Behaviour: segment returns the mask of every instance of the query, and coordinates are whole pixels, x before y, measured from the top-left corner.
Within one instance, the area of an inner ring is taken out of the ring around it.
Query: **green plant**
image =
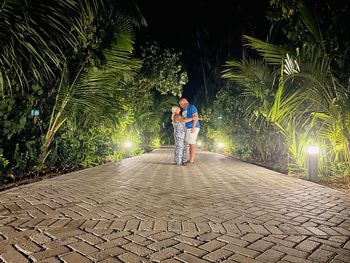
[[[341,162],[342,171],[350,169],[349,148],[349,92],[335,75],[332,70],[332,57],[327,54],[322,35],[316,23],[304,5],[299,5],[302,24],[309,30],[310,38],[315,40],[311,43],[305,43],[301,46],[292,48],[278,46],[250,37],[245,37],[246,45],[254,49],[263,57],[263,61],[255,61],[243,60],[242,62],[230,61],[226,64],[227,68],[224,72],[224,77],[234,81],[243,89],[242,95],[257,101],[244,109],[248,116],[261,116],[263,122],[271,124],[282,134],[289,153],[289,171],[299,173],[305,171],[306,165],[306,147],[311,144],[317,144],[323,147],[320,170],[323,174],[336,173]]]

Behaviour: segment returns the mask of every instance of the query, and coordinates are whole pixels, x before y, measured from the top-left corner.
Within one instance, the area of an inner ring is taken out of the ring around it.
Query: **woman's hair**
[[[176,113],[176,109],[177,111],[178,106],[174,106],[171,108],[172,114],[171,119],[173,123],[174,121],[174,117]]]

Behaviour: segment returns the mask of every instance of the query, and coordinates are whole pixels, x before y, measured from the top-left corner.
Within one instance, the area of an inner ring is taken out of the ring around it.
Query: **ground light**
[[[314,182],[318,181],[318,161],[319,151],[319,147],[315,146],[308,146],[306,150],[307,154],[307,179]]]
[[[198,147],[201,147],[203,145],[202,141],[198,140],[197,143]]]
[[[220,142],[219,142],[218,141],[217,146],[219,149],[225,148],[223,147],[225,146],[224,143]]]
[[[126,150],[126,158],[129,158],[130,154],[130,149],[132,145],[133,144],[129,141],[125,141],[124,144],[124,146]]]

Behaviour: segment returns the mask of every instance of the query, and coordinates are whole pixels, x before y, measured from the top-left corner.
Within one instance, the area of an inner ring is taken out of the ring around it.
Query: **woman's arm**
[[[187,123],[193,121],[193,118],[183,118],[179,115],[177,115],[174,117],[174,121],[177,122]]]

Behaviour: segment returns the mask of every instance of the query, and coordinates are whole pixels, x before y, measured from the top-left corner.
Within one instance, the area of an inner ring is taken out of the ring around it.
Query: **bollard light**
[[[126,150],[126,158],[129,158],[130,154],[130,149],[132,145],[133,144],[129,141],[125,141],[124,144],[124,146]]]
[[[133,144],[129,141],[126,141],[125,140],[124,145],[126,149],[130,149],[132,145]]]
[[[307,149],[307,154],[319,154],[319,147],[315,146],[308,146]]]
[[[307,154],[307,179],[314,182],[318,181],[318,161],[319,151],[319,147],[315,146],[308,146],[306,150]]]
[[[217,146],[219,149],[225,148],[223,147],[225,146],[224,143],[220,142],[219,142],[218,141]]]

